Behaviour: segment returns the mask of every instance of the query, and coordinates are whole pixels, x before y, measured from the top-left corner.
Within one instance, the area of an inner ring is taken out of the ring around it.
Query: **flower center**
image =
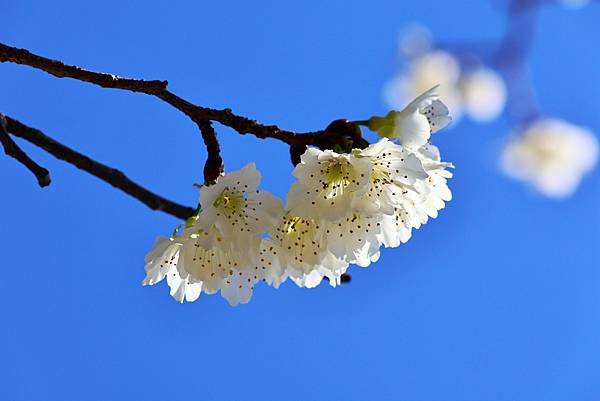
[[[324,172],[327,181],[323,183],[324,198],[329,199],[342,195],[346,187],[350,185],[351,181],[350,167],[346,164],[338,161],[328,165]]]
[[[213,206],[222,210],[225,214],[230,215],[234,215],[239,214],[242,209],[244,208],[246,200],[240,191],[233,191],[226,187],[221,194],[217,198],[214,203]]]
[[[559,151],[555,147],[542,145],[537,148],[534,156],[538,164],[543,166],[551,164],[557,160],[559,160],[561,156]]]
[[[293,216],[284,217],[283,223],[277,231],[275,238],[280,241],[281,246],[286,250],[286,252],[293,256],[293,261],[300,263],[317,263],[317,257],[320,253],[319,244],[315,237],[318,226],[314,220],[310,219],[305,219]]]
[[[388,183],[391,181],[389,172],[386,168],[382,168],[379,164],[380,163],[374,163],[372,167],[371,178],[372,183],[376,184],[379,183]]]
[[[284,229],[286,235],[293,236],[298,236],[312,229],[311,225],[309,221],[301,218],[302,217],[292,217],[285,220]]]

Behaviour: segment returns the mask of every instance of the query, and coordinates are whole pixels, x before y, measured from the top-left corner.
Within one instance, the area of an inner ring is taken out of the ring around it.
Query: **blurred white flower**
[[[501,156],[501,165],[505,172],[512,177],[530,182],[539,192],[547,196],[559,198],[571,195],[576,189],[585,173],[589,172],[597,162],[598,154],[598,141],[591,131],[557,119],[544,118],[534,122],[522,133],[506,145]]]
[[[380,137],[394,138],[398,139],[402,146],[412,149],[417,149],[427,143],[431,134],[447,126],[451,121],[448,108],[440,99],[438,92],[438,85],[419,95],[401,111],[391,111],[384,117],[373,117],[367,121],[369,129],[376,131]]]
[[[384,97],[387,104],[393,109],[400,109],[413,99],[431,88],[439,85],[437,92],[444,102],[455,120],[459,120],[461,113],[461,95],[457,86],[460,75],[460,67],[458,62],[452,54],[441,50],[436,50],[424,54],[414,59],[407,71],[400,74],[387,83],[384,88]]]
[[[503,110],[506,100],[506,88],[503,80],[500,75],[491,69],[481,67],[465,75],[460,81],[459,87],[462,95],[464,109],[471,119],[481,122],[489,121],[496,118]]]

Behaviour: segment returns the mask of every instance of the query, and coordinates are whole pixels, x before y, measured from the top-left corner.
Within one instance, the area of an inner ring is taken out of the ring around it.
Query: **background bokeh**
[[[401,248],[383,251],[381,260],[367,269],[352,268],[353,283],[333,289],[326,285],[308,291],[287,283],[278,290],[259,285],[250,304],[231,309],[220,296],[203,296],[195,303],[180,305],[168,296],[166,284],[142,288],[143,257],[159,234],[168,234],[178,222],[168,215],[154,212],[102,182],[19,141],[34,158],[52,171],[52,186],[40,190],[30,173],[12,159],[0,156],[0,246],[4,274],[0,282],[0,400],[331,400],[590,401],[600,399],[600,171],[589,173],[574,196],[565,201],[548,200],[503,176],[497,168],[497,153],[510,124],[503,118],[484,126],[466,120],[434,137],[444,159],[456,164],[452,202]],[[383,85],[397,69],[397,34],[406,23],[418,21],[428,25],[435,37],[450,41],[499,37],[504,30],[504,16],[494,1],[290,1],[100,2],[2,0],[1,42],[89,68],[134,77],[168,79],[172,90],[194,102],[216,108],[231,107],[237,113],[297,131],[320,129],[336,118],[360,119],[386,112],[381,95]],[[153,98],[53,77],[25,66],[0,64],[0,111],[40,129],[64,143],[121,170],[158,193],[193,206],[205,156],[199,132],[185,116]],[[577,11],[554,5],[544,7],[529,63],[542,111],[600,131],[600,56],[598,45],[600,6],[593,4]],[[244,137],[217,125],[228,171],[255,160],[263,175],[262,187],[284,197],[292,178],[287,148],[280,142]]]

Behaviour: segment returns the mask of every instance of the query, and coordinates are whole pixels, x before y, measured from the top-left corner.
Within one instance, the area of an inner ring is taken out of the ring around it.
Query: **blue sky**
[[[10,158],[0,157],[1,211],[0,238],[4,275],[0,283],[0,400],[241,400],[590,401],[600,399],[600,215],[600,171],[589,174],[576,194],[566,201],[550,201],[501,175],[496,168],[496,148],[511,125],[504,119],[483,126],[465,120],[434,138],[444,158],[456,164],[452,202],[404,246],[383,252],[381,260],[367,269],[353,268],[353,283],[337,288],[298,289],[289,282],[278,290],[259,286],[251,303],[234,309],[218,296],[203,296],[196,303],[181,305],[170,298],[165,285],[142,288],[143,257],[158,235],[169,233],[178,222],[170,216],[154,212],[102,182],[23,143],[23,147],[53,174],[52,186],[40,190],[29,172]],[[126,2],[20,1],[3,4],[0,41],[71,63],[130,77],[169,79],[171,90],[201,105],[232,108],[237,113],[297,131],[320,129],[336,118],[360,119],[385,112],[380,89],[396,70],[396,35],[407,22],[418,21],[430,27],[436,38],[447,40],[494,38],[503,32],[503,17],[490,1],[320,1]],[[56,78],[23,66],[1,64],[0,69],[0,111],[40,129],[64,143],[122,170],[149,189],[191,206],[198,197],[192,183],[200,181],[205,154],[199,134],[189,119],[153,98]],[[597,51],[599,6],[574,11],[552,6],[543,10],[530,64],[542,111],[600,132],[600,55]],[[243,137],[217,125],[228,171],[254,160],[263,174],[262,187],[284,197],[292,178],[286,146],[275,141]]]

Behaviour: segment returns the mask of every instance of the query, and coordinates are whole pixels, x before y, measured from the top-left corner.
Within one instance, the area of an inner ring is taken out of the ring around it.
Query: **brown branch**
[[[207,160],[204,169],[204,178],[206,183],[214,181],[223,173],[224,169],[223,161],[220,155],[220,148],[215,131],[210,121],[205,121],[198,124],[206,147],[208,152]]]
[[[179,204],[162,197],[148,190],[129,179],[125,174],[118,170],[105,165],[94,160],[56,141],[37,129],[29,127],[10,117],[6,116],[7,130],[11,134],[22,138],[43,149],[58,159],[63,160],[95,176],[135,198],[143,203],[153,210],[158,210],[172,215],[181,219],[185,219],[193,215],[194,209]]]
[[[12,157],[22,164],[34,174],[40,187],[45,187],[49,185],[51,181],[49,171],[32,160],[11,138],[7,130],[7,122],[4,115],[0,113],[0,142],[4,149],[5,154]]]
[[[36,55],[24,49],[20,49],[4,45],[0,43],[0,58],[2,62],[10,62],[27,65],[44,71],[59,78],[68,77],[96,84],[105,88],[115,88],[150,94],[158,94],[167,87],[168,82],[155,80],[149,81],[123,78],[112,74],[94,72],[78,67],[68,65],[60,61],[50,59]]]
[[[60,78],[67,77],[95,84],[107,88],[119,89],[143,93],[157,97],[182,112],[199,125],[206,121],[215,121],[232,128],[240,134],[251,134],[259,138],[274,138],[291,145],[312,145],[324,131],[305,133],[298,133],[281,129],[274,125],[265,125],[251,119],[234,114],[231,109],[212,109],[196,105],[174,94],[167,89],[168,82],[157,80],[143,80],[123,78],[112,74],[95,72],[78,67],[66,64],[60,61],[49,59],[32,53],[27,50],[12,47],[0,43],[0,62],[11,62],[29,66],[46,72]]]
[[[215,121],[232,128],[240,134],[251,134],[259,138],[273,138],[284,142],[292,147],[294,158],[298,158],[298,151],[309,145],[331,148],[336,145],[364,147],[366,142],[360,137],[360,130],[345,120],[337,120],[325,130],[305,133],[297,133],[281,129],[274,125],[265,125],[251,119],[234,114],[231,109],[218,110],[195,105],[167,90],[168,81],[158,80],[144,80],[124,78],[111,74],[96,72],[70,65],[34,54],[24,49],[19,49],[0,43],[0,62],[10,62],[29,66],[46,72],[60,78],[66,77],[95,84],[105,88],[119,89],[142,93],[157,97],[188,116],[199,127],[208,152],[204,174],[207,181],[215,180],[223,171],[223,167],[218,140],[211,121]],[[138,199],[154,210],[161,210],[184,219],[194,213],[193,209],[174,203],[151,192],[129,180],[123,173],[95,161],[49,138],[40,131],[26,126],[15,120],[8,118],[9,132],[25,139],[44,149],[58,158],[66,161],[94,175]]]

